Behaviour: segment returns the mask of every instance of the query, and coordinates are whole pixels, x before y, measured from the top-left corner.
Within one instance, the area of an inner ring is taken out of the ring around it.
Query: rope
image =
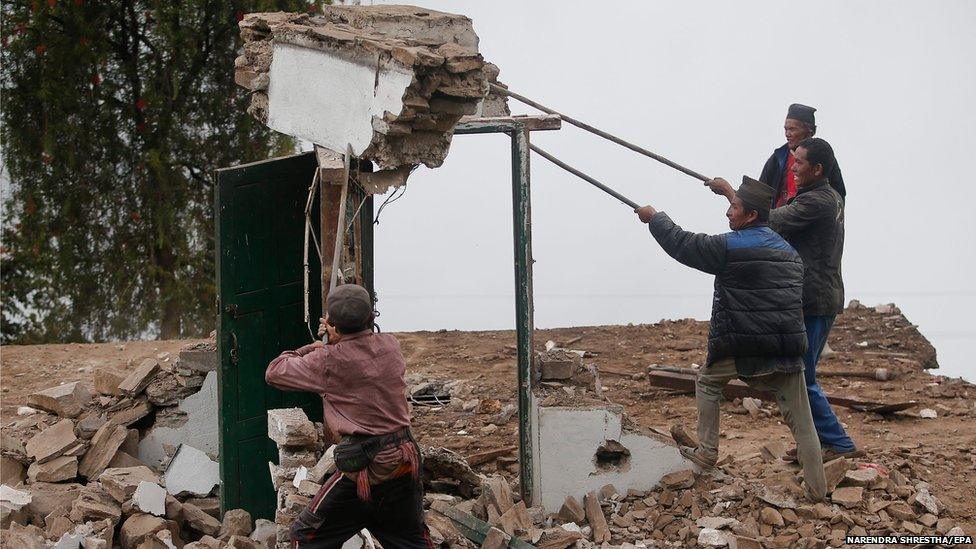
[[[309,237],[315,238],[314,233],[312,229],[311,218],[312,205],[319,181],[319,169],[316,168],[309,189],[305,210],[305,228],[303,258],[303,278],[304,290],[303,294],[304,308],[304,322],[310,336],[314,342],[317,338],[310,325],[309,276],[310,272],[309,263]],[[321,262],[321,253],[316,239],[316,248]]]
[[[508,96],[548,114],[557,115],[563,120],[582,129],[643,155],[653,159],[703,182],[709,182],[710,178],[676,163],[666,158],[585,123],[549,108],[523,96],[492,83],[488,83],[493,91]]]

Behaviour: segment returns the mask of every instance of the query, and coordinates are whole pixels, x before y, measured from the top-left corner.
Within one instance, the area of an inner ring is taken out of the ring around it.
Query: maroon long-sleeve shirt
[[[382,435],[396,432],[410,426],[410,416],[405,395],[405,364],[398,341],[391,335],[363,331],[342,337],[338,343],[323,346],[307,345],[293,351],[285,351],[270,363],[266,371],[266,382],[279,389],[317,393],[322,397],[325,421],[331,430],[339,435]],[[400,451],[393,447],[379,454],[373,462],[380,467],[371,468],[371,476],[380,477],[401,462]]]

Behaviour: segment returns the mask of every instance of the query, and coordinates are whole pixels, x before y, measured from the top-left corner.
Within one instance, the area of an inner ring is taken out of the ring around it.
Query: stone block
[[[52,460],[43,463],[39,462],[32,463],[28,470],[28,476],[32,482],[60,482],[74,479],[78,473],[78,461],[77,457],[71,456],[61,456]]]
[[[74,423],[69,419],[64,419],[43,430],[30,439],[25,446],[27,455],[34,458],[37,462],[42,463],[52,460],[58,457],[75,444],[77,440],[74,430]]]
[[[203,342],[188,346],[182,349],[179,354],[179,369],[188,369],[203,374],[217,370],[218,362],[217,349],[215,344],[211,342]]]
[[[268,437],[275,441],[279,446],[287,446],[296,447],[309,446],[314,447],[318,441],[318,436],[314,425],[308,418],[303,410],[299,408],[292,408],[288,409],[277,409],[268,411]]]
[[[217,539],[226,540],[233,536],[247,537],[252,531],[252,522],[250,513],[242,509],[233,509],[225,512]]]
[[[333,445],[323,453],[322,457],[318,461],[315,466],[309,469],[307,479],[318,484],[322,484],[326,477],[330,475],[336,471],[336,467],[334,457],[334,452],[335,446]]]
[[[834,491],[831,495],[831,501],[846,508],[853,508],[860,504],[864,498],[863,494],[864,490],[862,487],[842,487],[834,490]]]
[[[71,510],[69,516],[74,523],[81,523],[94,520],[110,519],[117,522],[122,516],[121,505],[111,496],[100,487],[96,482],[83,488],[76,499],[71,504]]]
[[[120,504],[131,498],[140,484],[144,482],[158,484],[160,480],[155,473],[145,466],[138,466],[126,468],[114,468],[106,469],[98,476],[98,481],[106,491]]]
[[[273,521],[258,518],[255,522],[253,531],[249,537],[256,542],[261,549],[273,549],[276,536],[276,527]]]
[[[26,473],[24,468],[20,461],[7,456],[0,456],[0,484],[15,487],[26,479]]]
[[[152,515],[141,513],[137,513],[125,520],[120,530],[120,542],[122,549],[134,549],[148,538],[152,536],[157,532],[167,529],[168,525],[165,519]]]
[[[179,448],[164,474],[164,481],[167,491],[174,496],[185,494],[192,494],[199,497],[206,497],[219,482],[219,464],[211,459],[203,452],[191,446],[183,444]]]
[[[102,368],[95,371],[93,375],[94,387],[96,392],[103,395],[119,396],[123,394],[119,387],[122,382],[125,378],[115,371],[106,368]]]
[[[92,391],[90,386],[83,382],[78,381],[64,384],[28,395],[28,404],[33,407],[44,410],[59,416],[71,418],[77,417],[92,398]]]
[[[125,399],[113,408],[114,411],[109,416],[108,422],[115,425],[127,426],[131,425],[151,413],[152,407],[145,397],[133,399]]]
[[[153,358],[147,358],[142,361],[137,368],[130,373],[119,385],[119,390],[124,394],[130,396],[136,396],[145,389],[159,370],[159,364],[157,360]]]
[[[565,522],[582,523],[585,519],[585,512],[582,505],[572,496],[566,496],[565,501],[558,514],[559,518]]]
[[[79,465],[79,474],[91,480],[96,478],[109,464],[114,457],[127,436],[127,431],[125,427],[106,422],[95,434],[92,438],[91,446],[82,459]]]
[[[660,482],[662,486],[671,490],[687,489],[694,485],[695,479],[694,473],[692,469],[684,469],[667,474],[662,477]]]
[[[181,516],[187,527],[202,534],[213,536],[217,536],[221,529],[221,522],[195,505],[188,503],[184,503],[181,512]]]

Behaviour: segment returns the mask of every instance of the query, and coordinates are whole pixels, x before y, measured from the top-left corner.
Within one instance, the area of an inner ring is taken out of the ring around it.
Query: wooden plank
[[[488,532],[492,526],[474,516],[459,510],[444,501],[436,500],[431,505],[431,509],[452,520],[458,529],[459,532],[472,541],[479,544],[483,542]],[[514,549],[535,549],[535,546],[524,541],[517,537],[512,536],[507,546]]]
[[[464,134],[512,132],[517,126],[527,131],[536,131],[557,130],[561,128],[562,119],[555,115],[522,115],[524,116],[475,118],[463,119],[455,128],[455,134]]]
[[[896,403],[864,401],[848,396],[827,394],[826,399],[832,404],[863,411],[870,411],[878,413],[888,413],[913,407],[916,403],[911,401]],[[695,387],[695,376],[687,374],[652,370],[648,372],[648,380],[653,385],[680,391],[686,391],[693,392]],[[723,395],[728,399],[750,397],[772,402],[776,400],[770,392],[756,390],[744,382],[736,379],[729,382],[723,391]]]

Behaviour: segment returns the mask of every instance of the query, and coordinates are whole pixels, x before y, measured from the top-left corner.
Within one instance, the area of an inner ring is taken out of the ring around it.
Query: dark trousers
[[[408,474],[371,486],[371,501],[364,502],[358,498],[356,483],[337,473],[327,481],[291,527],[292,548],[305,549],[340,549],[344,543],[365,527],[387,549],[434,549],[424,521],[423,508],[423,492],[421,484]]]

